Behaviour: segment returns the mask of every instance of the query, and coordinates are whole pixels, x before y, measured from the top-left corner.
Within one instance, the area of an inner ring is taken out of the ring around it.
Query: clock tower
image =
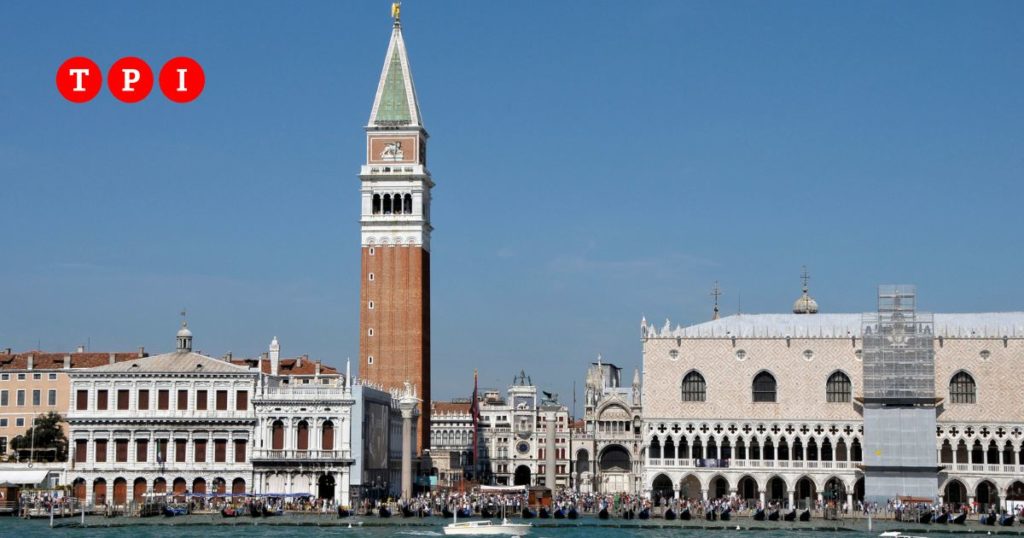
[[[429,447],[430,371],[430,205],[433,182],[427,167],[426,153],[428,134],[423,125],[409,64],[398,11],[393,9],[394,25],[366,131],[366,159],[360,170],[361,218],[360,371],[362,378],[390,389],[401,389],[408,381],[422,402],[417,427],[417,452]]]

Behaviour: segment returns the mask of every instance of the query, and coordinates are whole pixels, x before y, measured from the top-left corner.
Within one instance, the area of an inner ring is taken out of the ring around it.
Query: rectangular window
[[[226,462],[226,452],[227,440],[215,440],[214,447],[214,462]]]
[[[76,410],[87,410],[88,406],[88,391],[83,389],[79,389],[76,393]]]
[[[48,396],[47,400],[49,406],[57,406],[57,393],[56,389],[48,389]]]
[[[228,394],[226,390],[216,390],[216,410],[220,411],[227,410],[228,402]]]
[[[0,427],[8,427],[8,419],[6,418],[0,418]]]
[[[136,440],[136,462],[146,462],[148,458],[148,440],[144,439]]]
[[[38,389],[34,389],[32,392],[32,406],[40,406],[42,401],[41,394],[42,391]]]
[[[196,390],[196,410],[207,410],[208,406],[208,394],[206,390]]]
[[[0,374],[0,380],[4,381],[8,381],[10,378],[10,374],[4,373],[5,374]]]
[[[87,460],[87,454],[88,440],[76,440],[75,443],[74,461],[77,463],[85,463]]]
[[[196,440],[194,443],[194,452],[195,450],[194,461],[197,463],[203,463],[207,461],[206,455],[207,455],[207,440]]]
[[[188,406],[188,390],[178,390],[177,397],[177,410],[187,410]]]
[[[128,461],[128,440],[124,439],[120,439],[115,441],[115,462],[123,463]]]
[[[235,450],[234,461],[237,463],[244,463],[246,460],[246,454],[247,440],[235,440],[234,445]]]
[[[17,405],[20,406],[24,406],[25,404],[25,391],[23,390],[18,390],[17,393]]]
[[[240,390],[236,392],[236,410],[241,411],[246,411],[248,407],[248,391]]]
[[[4,455],[7,451],[7,447],[8,439],[5,435],[4,437],[0,437],[0,455]]]
[[[20,380],[24,380],[26,379],[26,375],[24,373],[21,373],[17,374],[17,379]]]
[[[129,390],[125,389],[119,389],[117,392],[117,410],[129,410]]]
[[[169,440],[165,439],[156,439],[156,455],[158,463],[163,463],[167,461],[167,452]]]
[[[103,463],[107,461],[107,440],[95,440],[95,461],[98,463]]]
[[[33,375],[33,379],[36,380],[41,380],[42,378],[42,377],[41,373],[34,373]]]
[[[186,461],[186,453],[187,441],[183,439],[179,439],[175,441],[175,462],[182,463]]]
[[[0,406],[8,406],[9,404],[9,394],[8,390],[3,390],[1,391],[0,392]]]
[[[15,426],[18,427],[24,427],[25,423],[25,419],[23,417],[19,417],[15,419]]]
[[[149,410],[149,389],[139,389],[137,396],[137,406],[138,410]]]
[[[158,395],[157,410],[169,410],[169,390],[162,389],[158,391]]]
[[[57,378],[57,374],[55,373],[49,373],[48,375],[48,379],[51,380],[56,380]]]
[[[97,404],[96,406],[97,410],[108,410],[108,391],[104,389],[105,390],[97,390]]]

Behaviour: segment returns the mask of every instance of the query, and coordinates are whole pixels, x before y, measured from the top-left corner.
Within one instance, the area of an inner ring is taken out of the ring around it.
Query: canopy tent
[[[527,490],[525,485],[513,486],[496,486],[480,485],[480,493],[493,494],[525,494]]]
[[[46,485],[47,479],[51,471],[45,470],[18,470],[0,471],[0,482],[4,482],[21,486],[35,486]]]

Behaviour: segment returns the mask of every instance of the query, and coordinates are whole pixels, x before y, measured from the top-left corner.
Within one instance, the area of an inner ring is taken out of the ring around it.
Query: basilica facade
[[[688,326],[674,326],[668,321],[660,328],[644,320],[640,328],[643,352],[643,424],[642,428],[643,490],[651,496],[701,498],[736,497],[750,503],[771,502],[800,507],[834,500],[849,509],[864,496],[866,462],[877,453],[865,453],[863,314],[820,314],[806,287],[790,314],[739,314]],[[1024,356],[1024,313],[933,314],[934,400],[928,404],[935,414],[934,449],[934,499],[952,503],[975,503],[984,507],[1024,497],[1024,387],[1019,379],[1019,362]]]

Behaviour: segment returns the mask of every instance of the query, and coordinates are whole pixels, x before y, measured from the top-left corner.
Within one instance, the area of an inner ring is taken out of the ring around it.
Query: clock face
[[[530,448],[530,444],[524,441],[520,441],[516,446],[517,451],[522,454],[525,454],[529,452]]]

